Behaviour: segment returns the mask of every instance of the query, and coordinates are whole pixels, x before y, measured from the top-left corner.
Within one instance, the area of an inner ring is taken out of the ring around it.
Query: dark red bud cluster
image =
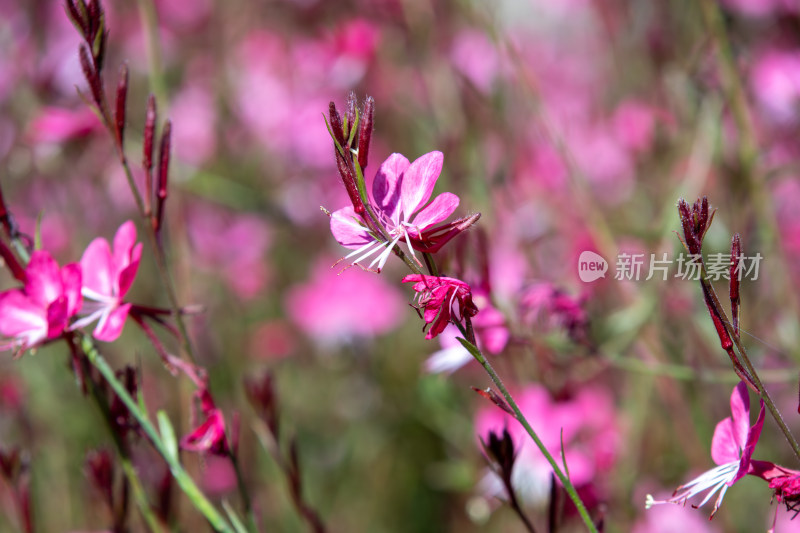
[[[729,293],[731,304],[731,318],[733,330],[737,336],[739,333],[739,316],[740,294],[739,292],[741,275],[740,264],[742,256],[741,236],[737,233],[732,237],[731,252],[731,263],[729,275],[730,280],[729,289]]]
[[[683,241],[691,254],[700,254],[701,252],[703,239],[713,219],[715,210],[709,210],[708,198],[704,196],[702,199],[697,199],[691,207],[683,198],[678,201],[678,209],[684,236]]]
[[[367,166],[369,150],[374,122],[374,98],[367,97],[360,114],[357,110],[356,94],[352,93],[348,96],[347,109],[344,115],[340,114],[334,102],[330,102],[328,117],[331,134],[334,141],[336,165],[354,209],[357,214],[364,214],[365,208],[358,187],[358,178],[359,172],[363,177],[363,172]]]

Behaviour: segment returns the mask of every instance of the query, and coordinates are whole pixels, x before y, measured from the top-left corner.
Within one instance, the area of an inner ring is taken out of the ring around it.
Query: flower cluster
[[[24,273],[24,287],[0,292],[0,331],[8,340],[0,346],[4,350],[12,349],[17,354],[60,337],[66,332],[83,327],[95,321],[94,338],[112,343],[121,333],[132,304],[122,302],[133,282],[138,268],[142,250],[141,245],[136,243],[136,228],[129,220],[119,228],[114,239],[113,251],[105,239],[97,238],[88,246],[79,263],[70,263],[61,268],[47,250],[37,250],[32,253]],[[77,315],[84,316],[72,322]]]

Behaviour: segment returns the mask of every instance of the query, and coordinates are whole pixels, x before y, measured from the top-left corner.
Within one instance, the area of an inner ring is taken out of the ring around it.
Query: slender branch
[[[94,345],[88,336],[76,334],[80,342],[81,348],[91,364],[98,370],[120,399],[127,407],[131,415],[135,418],[157,452],[162,456],[168,465],[173,477],[195,507],[208,521],[215,531],[223,533],[233,533],[231,528],[223,517],[201,491],[180,463],[177,454],[168,449],[161,436],[150,421],[148,415],[130,395],[116,377],[112,369]]]
[[[599,533],[597,528],[589,515],[588,511],[569,478],[564,473],[520,410],[513,397],[505,386],[502,380],[482,353],[475,345],[470,343],[469,347],[463,342],[461,343],[483,367],[497,387],[514,413],[515,417],[520,423],[534,442],[550,465],[556,476],[562,484],[577,510],[588,530],[593,533]],[[456,324],[466,337],[466,331],[460,323]]]

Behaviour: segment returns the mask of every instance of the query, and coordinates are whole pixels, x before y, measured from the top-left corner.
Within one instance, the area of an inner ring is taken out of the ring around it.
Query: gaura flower
[[[460,321],[468,317],[474,317],[479,311],[473,302],[470,286],[462,281],[452,278],[413,274],[405,276],[402,280],[403,283],[415,282],[413,288],[417,293],[415,297],[417,303],[422,310],[425,323],[431,325],[426,335],[426,339],[431,339],[439,335],[454,318],[453,306],[457,303],[457,313],[454,319]]]
[[[74,327],[82,327],[98,319],[93,335],[98,340],[109,342],[116,340],[120,335],[132,304],[121,302],[132,284],[137,272],[142,252],[142,243],[136,243],[136,229],[133,221],[127,221],[120,226],[115,235],[112,250],[105,238],[96,238],[89,244],[80,261],[83,273],[82,295],[85,299],[81,312],[86,316],[77,321]]]
[[[333,236],[343,246],[356,249],[345,258],[356,257],[351,264],[358,263],[381,251],[370,263],[369,268],[377,264],[378,272],[383,268],[392,250],[401,240],[405,241],[412,256],[416,257],[413,250],[434,251],[448,240],[474,222],[471,217],[456,224],[434,227],[452,214],[459,204],[459,198],[454,194],[447,192],[441,194],[428,204],[436,182],[442,170],[443,156],[442,152],[434,151],[420,157],[411,164],[402,154],[392,154],[379,168],[373,182],[372,191],[374,211],[390,240],[386,242],[372,234],[351,205],[332,213],[330,225]]]
[[[225,431],[225,421],[221,410],[216,407],[213,399],[207,389],[201,389],[196,395],[200,397],[201,409],[206,420],[196,427],[192,432],[181,439],[180,446],[184,450],[217,455],[226,455],[229,449]]]
[[[41,343],[46,340],[59,337],[67,327],[69,321],[77,312],[81,304],[81,267],[73,262],[61,268],[46,250],[34,251],[25,271],[25,288],[5,291],[0,294],[0,334],[10,338],[10,342],[0,344],[1,350],[14,349],[15,353],[20,353]]]
[[[688,483],[677,488],[670,499],[662,500],[655,500],[648,494],[646,507],[649,508],[653,505],[667,503],[685,504],[689,499],[708,490],[702,501],[693,507],[698,508],[704,505],[719,491],[711,514],[712,518],[719,508],[727,490],[751,470],[751,458],[763,427],[765,412],[764,402],[760,401],[761,407],[756,423],[750,428],[749,396],[745,382],[740,382],[734,389],[730,400],[732,416],[724,419],[717,424],[712,440],[711,457],[718,466],[702,474]]]

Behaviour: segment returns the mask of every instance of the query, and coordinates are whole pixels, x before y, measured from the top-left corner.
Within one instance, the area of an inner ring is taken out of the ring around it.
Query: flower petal
[[[409,230],[409,234],[415,238],[421,238],[420,232],[432,225],[445,220],[453,213],[458,206],[460,201],[458,196],[452,193],[446,192],[439,195],[427,206],[415,216],[412,223],[413,225]]]
[[[66,311],[68,318],[74,316],[80,309],[82,301],[81,291],[82,283],[82,270],[80,264],[76,263],[71,263],[64,266],[61,270],[61,274],[63,289],[63,293],[66,298],[67,304]]]
[[[56,261],[51,257],[49,253],[43,250],[37,250],[32,254],[26,270],[27,281],[25,287],[25,291],[29,298],[43,309],[47,308],[49,304],[61,296],[63,291],[62,280],[59,267]]]
[[[136,243],[137,234],[135,224],[129,220],[122,224],[116,232],[113,243],[113,260],[114,264],[117,268],[117,274],[131,263],[132,259],[132,252]]]
[[[132,304],[124,304],[117,307],[108,313],[103,315],[93,333],[94,338],[106,342],[113,342],[119,337],[124,327],[126,319]]]
[[[741,456],[740,454],[741,450],[736,443],[734,436],[733,423],[731,417],[728,417],[718,423],[713,434],[711,449],[711,456],[716,465],[720,465],[739,460]]]
[[[420,157],[412,163],[404,173],[400,187],[401,204],[400,208],[403,214],[403,220],[408,221],[414,213],[422,207],[429,199],[442,169],[443,163],[443,153],[434,151]]]
[[[117,283],[118,283],[118,290],[117,297],[121,299],[125,296],[130,288],[137,273],[142,253],[142,243],[138,243],[133,249],[130,255],[128,264],[119,271]]]
[[[352,206],[347,206],[331,214],[330,224],[331,232],[336,240],[343,246],[350,248],[358,248],[375,241],[358,222],[359,218],[356,214]]]
[[[730,401],[733,424],[733,436],[738,447],[741,451],[745,447],[750,427],[750,420],[749,405],[750,407],[749,395],[746,384],[741,380],[734,389],[732,393]]]
[[[0,334],[9,337],[20,337],[24,334],[33,335],[41,340],[47,335],[47,320],[44,308],[31,301],[21,290],[14,289],[0,293]]]
[[[115,276],[113,259],[110,247],[105,238],[96,238],[88,245],[81,258],[80,262],[82,269],[82,280],[83,286],[98,294],[110,297],[113,293],[114,276]]]
[[[392,220],[396,223],[399,223],[398,209],[400,198],[401,183],[403,178],[404,172],[409,168],[410,164],[409,160],[401,154],[397,153],[393,153],[382,163],[375,176],[372,189],[374,200],[377,208],[382,211]]]
[[[727,484],[732,485],[747,474],[750,468],[751,458],[763,427],[765,415],[765,406],[763,401],[760,401],[760,411],[755,424],[749,429],[746,443],[742,455],[739,468],[735,477]]]

